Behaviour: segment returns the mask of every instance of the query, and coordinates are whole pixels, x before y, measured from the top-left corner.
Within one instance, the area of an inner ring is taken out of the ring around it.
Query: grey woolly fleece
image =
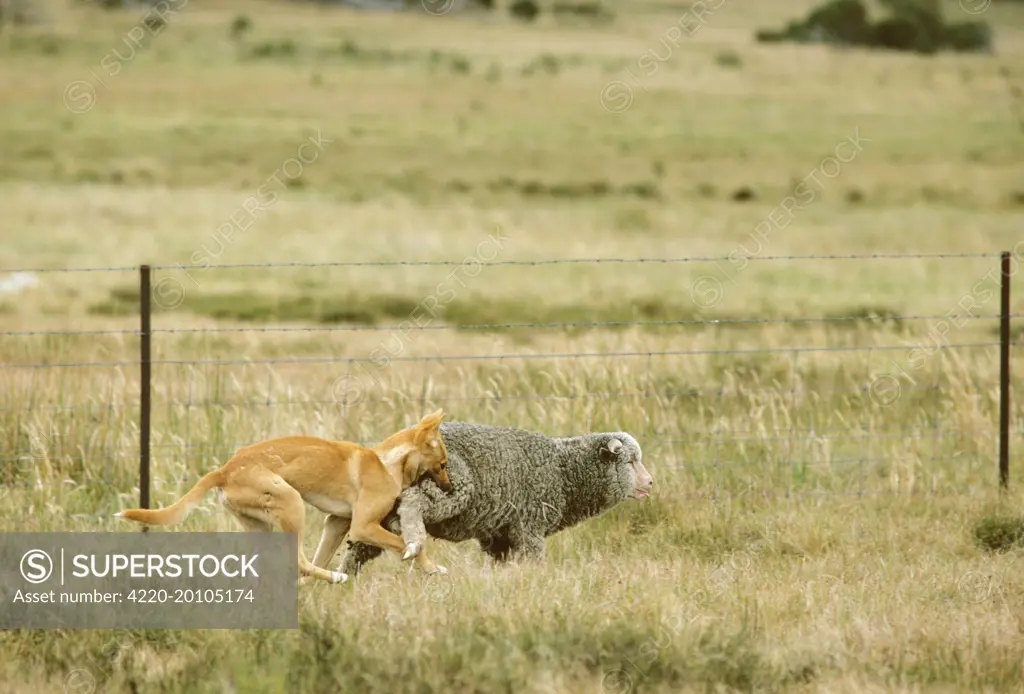
[[[428,477],[401,493],[397,509],[382,523],[394,532],[401,533],[406,544],[417,541],[422,547],[427,533],[434,538],[457,542],[476,539],[485,553],[501,561],[515,556],[544,557],[544,538],[600,514],[633,495],[637,486],[637,472],[633,460],[642,471],[641,448],[633,436],[623,432],[597,433],[573,437],[556,438],[520,429],[453,421],[440,424],[440,430],[449,458],[448,474],[454,488],[448,493],[441,491]],[[340,570],[354,577],[362,564],[383,552],[372,545],[350,542]],[[623,444],[614,455],[606,446],[615,438]]]

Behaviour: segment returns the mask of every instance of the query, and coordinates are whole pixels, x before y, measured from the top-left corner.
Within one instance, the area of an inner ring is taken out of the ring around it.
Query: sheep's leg
[[[526,528],[522,528],[510,533],[510,553],[513,560],[520,561],[524,560],[531,561],[543,561],[546,555],[546,547],[545,538],[539,533],[533,532]]]
[[[425,545],[427,535],[420,500],[415,494],[408,498],[404,498],[398,509],[398,514],[401,526],[401,534],[406,546],[413,548],[416,552]]]
[[[482,551],[494,560],[498,562],[503,562],[509,560],[511,553],[511,543],[508,537],[504,535],[497,535],[487,538],[483,538],[479,540],[480,547]]]

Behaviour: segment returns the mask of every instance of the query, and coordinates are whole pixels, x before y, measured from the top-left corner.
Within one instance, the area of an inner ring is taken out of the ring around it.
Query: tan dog
[[[405,548],[402,539],[381,526],[381,522],[392,509],[400,493],[428,473],[445,492],[452,488],[447,473],[447,452],[438,430],[443,417],[442,409],[424,417],[418,424],[397,433],[372,450],[350,442],[340,442],[305,436],[281,437],[241,448],[224,466],[204,476],[191,490],[171,506],[159,510],[135,509],[122,511],[115,516],[152,525],[166,525],[182,521],[210,489],[219,488],[223,503],[247,531],[270,531],[275,527],[298,534],[298,563],[300,573],[334,583],[347,581],[347,574],[331,572],[310,563],[301,550],[305,515],[304,501],[328,514],[328,523],[333,518],[342,519],[351,541],[371,544],[400,553],[407,549],[402,559],[416,557],[418,567],[432,566],[418,546]]]

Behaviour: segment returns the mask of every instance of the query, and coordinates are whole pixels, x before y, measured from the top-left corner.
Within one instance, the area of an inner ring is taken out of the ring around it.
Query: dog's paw
[[[434,570],[430,572],[431,574],[442,575],[447,575],[449,572],[445,566],[441,565],[435,565]]]
[[[420,553],[421,549],[420,543],[412,542],[407,545],[405,553],[403,555],[402,559],[406,560],[414,558]]]
[[[348,581],[349,577],[346,573],[342,572],[331,572],[332,580],[331,582],[335,584],[340,583],[344,583]]]

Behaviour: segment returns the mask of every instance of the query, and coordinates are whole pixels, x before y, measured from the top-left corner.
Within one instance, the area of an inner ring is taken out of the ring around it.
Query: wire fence
[[[1008,482],[1010,441],[1021,436],[1010,398],[1012,348],[1010,284],[1020,260],[1013,254],[898,254],[744,257],[743,262],[783,262],[818,268],[828,261],[942,262],[942,273],[962,292],[951,311],[903,313],[877,308],[830,315],[732,315],[719,310],[724,290],[760,300],[755,283],[736,282],[736,257],[479,261],[470,275],[465,261],[404,261],[22,269],[3,271],[66,275],[79,288],[101,281],[109,298],[89,305],[91,328],[0,330],[0,431],[0,490],[28,494],[58,485],[82,491],[91,498],[132,493],[148,506],[150,489],[175,491],[244,444],[273,436],[302,433],[374,444],[433,408],[443,407],[452,419],[527,428],[562,437],[597,431],[628,431],[642,443],[646,462],[657,476],[677,480],[673,491],[694,496],[919,493],[966,493]],[[580,266],[616,264],[671,266],[700,263],[717,268],[679,286],[678,269],[668,269],[665,291],[684,296],[686,303],[652,304],[649,298],[611,295],[578,304],[594,315],[575,316],[534,297],[521,316],[503,320],[513,304],[493,277],[485,296],[465,281],[494,266],[547,275],[527,278],[521,286],[568,288],[585,279],[597,293],[604,278],[600,272],[553,279]],[[442,301],[440,289],[394,283],[389,294],[368,310],[351,291],[339,303],[334,289],[371,286],[358,277],[318,284],[301,273],[331,271],[388,273],[418,267],[462,267],[462,285]],[[258,270],[261,285],[290,270],[301,274],[279,286],[304,286],[319,297],[254,299],[251,290],[223,289],[208,277]],[[946,265],[964,259],[983,260],[996,269],[979,277],[952,273]],[[598,315],[602,300],[613,316]]]

